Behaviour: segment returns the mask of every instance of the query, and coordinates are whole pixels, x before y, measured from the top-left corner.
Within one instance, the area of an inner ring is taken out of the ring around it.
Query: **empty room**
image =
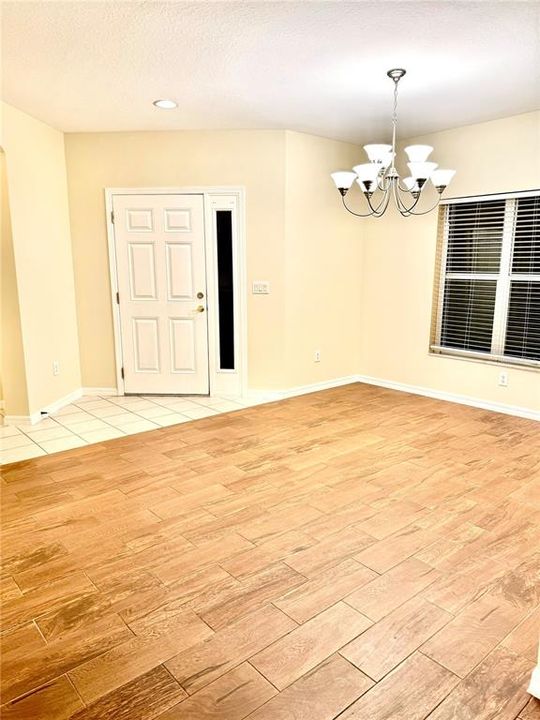
[[[2,87],[0,142],[1,215],[0,348],[1,633],[0,717],[9,720],[540,720],[540,2],[529,0],[271,0],[6,0],[0,4]]]

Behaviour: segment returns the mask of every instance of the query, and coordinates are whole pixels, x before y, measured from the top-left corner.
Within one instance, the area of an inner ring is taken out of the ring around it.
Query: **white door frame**
[[[209,369],[210,395],[220,394],[234,396],[245,395],[247,391],[247,286],[245,220],[245,188],[237,186],[192,186],[188,187],[155,187],[105,188],[105,199],[110,281],[116,370],[117,393],[124,396],[125,390],[122,375],[123,357],[120,328],[120,309],[117,301],[118,283],[115,236],[113,218],[113,199],[115,195],[128,195],[195,194],[204,196],[205,253],[207,282]],[[222,370],[219,366],[219,339],[217,273],[217,249],[215,225],[215,210],[233,210],[233,279],[235,370]]]

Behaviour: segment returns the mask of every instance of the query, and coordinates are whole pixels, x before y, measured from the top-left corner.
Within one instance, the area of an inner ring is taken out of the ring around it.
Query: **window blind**
[[[479,357],[520,364],[540,365],[540,194],[477,199],[465,199],[443,206],[440,211],[431,346],[433,352]]]

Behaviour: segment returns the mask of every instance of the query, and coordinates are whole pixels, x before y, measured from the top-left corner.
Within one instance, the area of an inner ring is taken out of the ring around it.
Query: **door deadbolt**
[[[200,291],[197,294],[197,298],[200,299],[204,298],[204,293]]]

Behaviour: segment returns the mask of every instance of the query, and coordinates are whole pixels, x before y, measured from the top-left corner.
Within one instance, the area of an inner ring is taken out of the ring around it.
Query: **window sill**
[[[505,368],[522,370],[530,372],[538,372],[540,369],[540,362],[535,364],[535,360],[530,363],[520,362],[513,362],[507,358],[499,359],[487,356],[475,356],[433,349],[433,346],[428,352],[428,357],[434,357],[462,361],[472,363],[488,365]]]

